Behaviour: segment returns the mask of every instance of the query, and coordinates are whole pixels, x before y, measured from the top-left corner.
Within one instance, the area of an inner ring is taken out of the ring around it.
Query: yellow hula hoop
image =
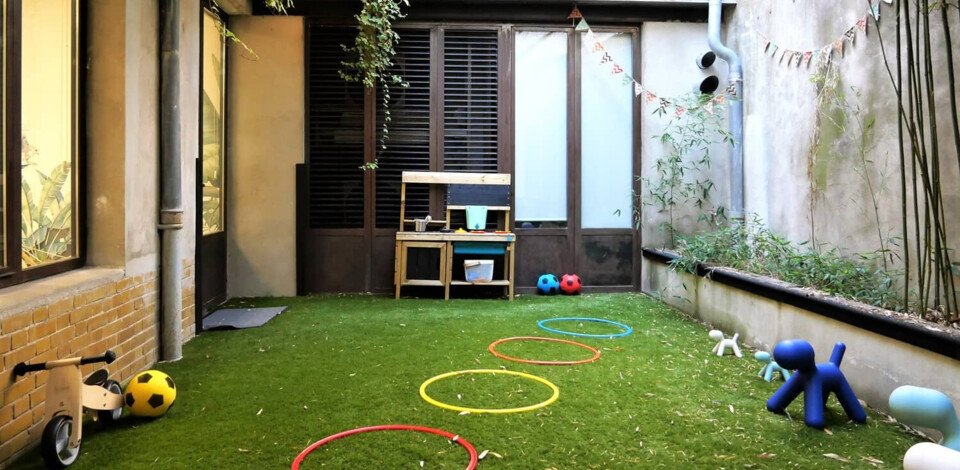
[[[533,375],[515,371],[490,369],[476,369],[474,370],[463,370],[450,372],[438,375],[427,380],[420,386],[419,393],[422,398],[430,404],[440,408],[460,412],[495,414],[517,413],[530,411],[545,407],[556,401],[559,397],[559,391],[558,387],[546,379]],[[517,376],[538,382],[544,384],[552,390],[552,396],[546,400],[540,403],[523,407],[513,408],[489,409],[483,409],[463,407],[447,404],[434,399],[426,393],[427,386],[445,378],[466,374],[488,374],[495,375],[500,374]]]

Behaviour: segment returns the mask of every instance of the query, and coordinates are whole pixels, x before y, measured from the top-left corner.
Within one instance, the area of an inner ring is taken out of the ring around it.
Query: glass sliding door
[[[517,226],[524,228],[542,228],[567,227],[567,105],[567,90],[568,34],[564,32],[538,31],[518,31],[515,38],[516,69],[515,82],[515,205]]]
[[[623,76],[633,70],[633,59],[632,35],[616,33],[596,33],[597,39],[623,72],[613,74],[613,62],[601,63],[602,54],[593,53],[594,44],[590,44],[583,38],[581,50],[582,63],[581,68],[581,228],[632,228],[632,189],[635,176],[633,170],[634,112],[633,108],[634,96],[632,83],[624,83]]]

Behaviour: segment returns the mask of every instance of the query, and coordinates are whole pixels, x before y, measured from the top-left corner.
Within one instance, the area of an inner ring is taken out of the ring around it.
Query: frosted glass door
[[[594,43],[587,44],[586,35],[581,33],[582,80],[581,85],[581,127],[582,139],[581,166],[581,228],[632,228],[633,146],[633,91],[631,83],[623,83],[624,74],[632,71],[633,49],[632,36],[628,34],[596,33],[597,38],[613,60],[601,63],[604,53],[593,53]],[[613,73],[613,63],[623,69],[622,73]]]
[[[515,92],[515,191],[516,219],[518,227],[566,227],[567,217],[567,32],[520,31],[516,33]]]

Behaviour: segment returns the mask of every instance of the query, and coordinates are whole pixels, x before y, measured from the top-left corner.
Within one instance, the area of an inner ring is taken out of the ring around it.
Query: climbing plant
[[[379,87],[381,103],[384,118],[378,144],[380,150],[386,149],[386,142],[389,136],[389,125],[391,118],[389,107],[390,87],[394,85],[404,87],[408,84],[398,75],[390,73],[389,69],[392,65],[399,36],[392,27],[393,22],[404,17],[401,11],[401,5],[409,7],[409,0],[364,0],[362,10],[354,16],[358,23],[358,33],[353,45],[341,45],[351,59],[342,62],[341,77],[348,82],[362,83],[366,88]],[[360,168],[366,170],[376,169],[378,165],[376,161],[363,164]]]

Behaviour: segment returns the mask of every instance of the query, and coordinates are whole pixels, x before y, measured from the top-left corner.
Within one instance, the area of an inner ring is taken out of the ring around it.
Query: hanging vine
[[[358,32],[353,46],[341,45],[351,59],[343,62],[340,76],[347,82],[361,83],[367,88],[379,87],[384,119],[377,145],[380,151],[385,150],[389,134],[389,125],[392,119],[389,107],[391,86],[408,86],[399,75],[390,73],[399,36],[392,28],[393,22],[404,17],[401,11],[401,5],[409,7],[409,0],[364,0],[362,10],[354,17],[358,23]],[[379,166],[376,159],[361,166],[362,170],[373,170]]]

